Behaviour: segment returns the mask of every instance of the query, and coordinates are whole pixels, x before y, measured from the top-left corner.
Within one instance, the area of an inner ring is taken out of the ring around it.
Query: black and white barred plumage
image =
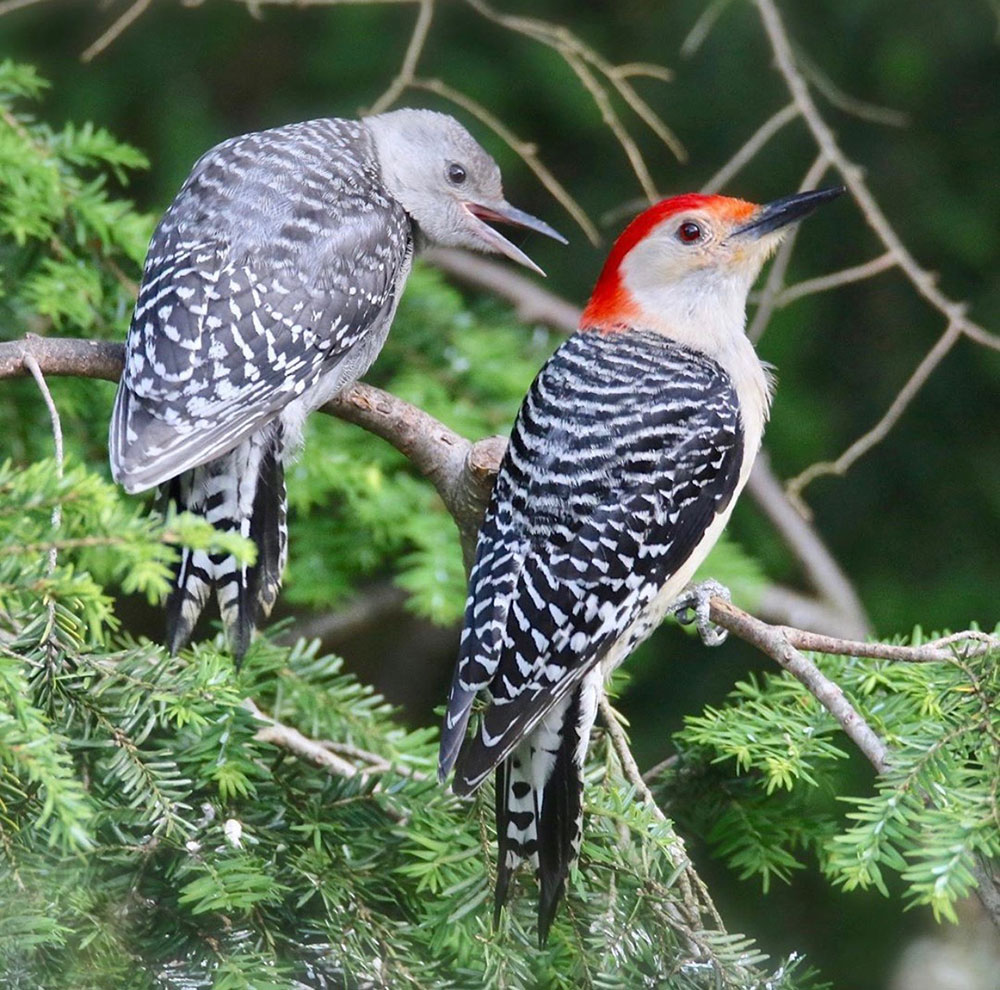
[[[743,434],[736,392],[726,372],[710,358],[654,332],[584,330],[567,341],[542,369],[521,407],[481,532],[471,578],[460,651],[442,736],[440,769],[443,776],[455,765],[454,791],[469,794],[496,767],[498,852],[497,910],[504,900],[512,870],[525,858],[537,866],[541,882],[540,933],[544,939],[580,841],[582,764],[605,676],[655,628],[670,603],[690,577],[707,532],[728,511],[744,461]],[[490,702],[474,734],[465,740],[473,699],[484,690]]]
[[[427,111],[402,110],[361,121],[320,119],[225,140],[201,158],[153,234],[127,342],[125,368],[113,412],[109,441],[112,474],[130,493],[161,485],[178,506],[206,517],[218,530],[242,532],[258,545],[254,567],[239,566],[231,556],[184,550],[168,609],[168,643],[174,651],[188,639],[206,600],[214,588],[237,657],[245,651],[253,630],[275,602],[287,553],[283,465],[299,446],[305,416],[366,372],[385,340],[417,246],[430,242],[500,251],[530,266],[530,259],[479,219],[480,213],[556,235],[550,228],[505,203],[497,164],[453,118]]]
[[[217,528],[256,537],[259,558],[254,568],[239,567],[233,557],[184,550],[168,611],[169,645],[175,651],[189,636],[208,595],[214,587],[238,656],[245,650],[253,627],[273,606],[286,556],[283,462],[298,442],[304,415],[364,371],[382,344],[413,253],[412,227],[401,205],[385,193],[370,137],[359,121],[317,120],[235,138],[220,144],[200,159],[153,236],[126,345],[127,360],[110,427],[110,453],[116,479],[132,492],[167,483],[177,506],[207,517]]]

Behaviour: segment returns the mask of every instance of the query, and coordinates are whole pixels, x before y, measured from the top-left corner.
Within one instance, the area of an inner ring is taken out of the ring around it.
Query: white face
[[[622,266],[626,284],[638,298],[667,286],[680,287],[689,286],[693,296],[708,290],[718,291],[727,287],[746,294],[758,275],[764,263],[777,247],[785,231],[781,229],[762,235],[733,233],[753,217],[753,212],[728,216],[722,216],[700,209],[684,211],[667,219],[630,251]]]

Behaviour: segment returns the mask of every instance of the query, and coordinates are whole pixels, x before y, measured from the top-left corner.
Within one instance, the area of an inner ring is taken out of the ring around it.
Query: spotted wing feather
[[[412,231],[402,208],[384,194],[368,136],[358,123],[323,119],[235,138],[216,147],[201,159],[154,233],[126,346],[126,365],[109,432],[114,476],[131,492],[148,488],[226,453],[327,376],[375,326],[388,319],[412,253]]]

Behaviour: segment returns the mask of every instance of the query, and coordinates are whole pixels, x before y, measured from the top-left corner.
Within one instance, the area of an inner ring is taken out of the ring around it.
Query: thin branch
[[[612,707],[604,693],[599,703],[599,710],[603,723],[626,779],[633,787],[658,820],[665,823],[668,819],[659,806],[644,779],[632,754],[628,740],[617,713]],[[682,862],[687,860],[685,852]]]
[[[683,41],[680,48],[681,57],[689,57],[696,53],[709,34],[722,13],[733,0],[713,0],[705,8],[699,16]]]
[[[842,90],[809,59],[799,49],[797,59],[804,73],[820,93],[835,107],[862,120],[881,125],[902,128],[909,124],[909,115],[905,112],[871,103],[853,96]]]
[[[627,130],[621,118],[616,112],[608,94],[600,84],[584,60],[569,52],[565,52],[564,57],[571,68],[591,95],[601,114],[602,120],[615,137],[624,151],[649,203],[655,202],[658,197],[656,186],[636,143]]]
[[[864,280],[895,267],[897,260],[891,252],[887,252],[867,262],[819,277],[801,281],[782,290],[775,301],[777,308],[783,308],[798,299],[809,295],[822,292],[858,281]]]
[[[907,249],[882,211],[863,179],[861,170],[842,152],[831,130],[819,112],[810,94],[806,83],[796,65],[787,33],[773,0],[754,0],[773,50],[776,63],[793,99],[825,158],[841,175],[869,225],[921,296],[951,322],[956,323],[962,332],[971,336],[975,333],[992,337],[985,329],[967,318],[964,304],[951,299],[938,289],[934,275],[919,265]]]
[[[331,751],[327,747],[308,737],[293,727],[282,724],[265,713],[250,699],[245,699],[243,705],[254,717],[266,724],[254,734],[258,741],[270,743],[287,750],[306,760],[339,776],[349,779],[359,775],[360,771],[356,766]]]
[[[686,152],[681,142],[666,124],[638,94],[628,81],[630,73],[622,71],[623,66],[614,66],[564,26],[525,16],[501,14],[482,0],[466,0],[467,4],[487,19],[513,32],[532,38],[554,50],[569,64],[571,57],[583,62],[609,81],[620,97],[656,135],[680,162],[686,161]],[[649,66],[644,66],[646,75],[650,75]]]
[[[104,51],[128,29],[150,6],[152,0],[136,0],[95,42],[93,42],[81,55],[81,61],[88,62]]]
[[[777,304],[778,297],[784,287],[785,278],[799,230],[797,224],[786,235],[771,266],[764,288],[760,294],[756,311],[747,331],[748,338],[756,344],[766,330]],[[824,156],[820,153],[809,168],[800,185],[800,191],[814,188],[829,166]]]
[[[884,439],[892,429],[933,371],[962,335],[962,327],[954,321],[948,324],[945,331],[917,367],[877,424],[851,444],[836,460],[814,463],[786,483],[786,490],[793,501],[802,506],[802,490],[816,478],[827,475],[842,475],[859,459]]]
[[[787,546],[792,549],[804,569],[810,585],[843,616],[842,632],[857,637],[868,633],[869,624],[864,608],[852,584],[814,528],[790,500],[781,483],[774,473],[766,452],[762,451],[758,456],[748,481],[747,490],[759,508],[764,512]]]
[[[42,2],[47,2],[47,0],[3,0],[0,3],[0,16],[8,14],[20,9]]]
[[[798,110],[793,101],[766,120],[744,144],[702,187],[703,193],[714,193],[726,185],[745,165],[749,163],[774,135],[798,116]]]
[[[1000,636],[987,634],[977,630],[967,630],[914,646],[863,641],[825,635],[787,626],[768,624],[720,598],[713,598],[711,604],[711,620],[757,646],[766,630],[768,644],[780,640],[795,649],[827,654],[910,663],[954,662],[957,657],[968,658],[982,655],[1000,649]]]
[[[28,353],[24,358],[24,365],[31,373],[44,399],[49,415],[54,444],[54,451],[57,477],[61,480],[64,474],[64,453],[63,436],[59,414],[41,369],[33,354]],[[56,603],[54,598],[47,596],[47,620],[45,630],[41,639],[47,643],[55,627],[56,615]],[[51,526],[54,534],[60,529],[62,521],[62,503],[56,500],[51,513]],[[58,547],[54,542],[48,550],[48,574],[50,578],[54,575],[58,564]]]
[[[60,416],[42,372],[34,355],[29,353],[24,358],[24,363],[34,378],[42,395],[49,414],[53,437],[57,479],[62,480],[64,472],[64,447]],[[60,528],[62,520],[62,506],[58,501],[53,507],[51,515],[51,525],[54,532]],[[49,577],[55,572],[58,560],[58,550],[54,545],[49,552]]]
[[[830,712],[847,735],[870,761],[877,772],[884,773],[890,766],[887,746],[853,707],[839,686],[824,675],[814,663],[806,657],[793,645],[784,629],[768,625],[720,598],[712,598],[711,603],[711,620],[760,649],[798,680]]]
[[[378,114],[392,106],[414,79],[417,64],[425,46],[434,11],[434,0],[419,0],[416,22],[399,72],[379,98],[375,101],[368,112],[372,114]]]
[[[598,707],[605,728],[625,779],[634,789],[659,822],[671,826],[674,850],[673,863],[678,870],[683,899],[692,923],[696,926],[700,924],[702,916],[707,914],[719,932],[726,930],[722,919],[700,877],[694,869],[681,838],[673,832],[671,823],[657,803],[641,773],[635,760],[619,716],[602,691]]]
[[[614,76],[623,79],[638,77],[652,78],[662,82],[669,82],[673,80],[675,74],[666,67],[651,63],[641,62],[633,62],[615,66],[612,71]]]

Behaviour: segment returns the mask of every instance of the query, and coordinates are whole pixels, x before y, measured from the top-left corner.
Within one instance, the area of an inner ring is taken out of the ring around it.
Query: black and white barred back
[[[711,524],[730,507],[744,459],[743,431],[735,389],[726,373],[711,359],[650,331],[603,332],[585,329],[562,345],[538,375],[519,412],[481,532],[471,578],[460,651],[442,735],[440,770],[442,778],[455,766],[454,792],[470,794],[495,767],[498,850],[497,912],[504,901],[512,872],[524,858],[537,867],[540,879],[539,932],[543,942],[580,844],[583,762],[605,676],[648,636],[690,575],[686,572]],[[483,690],[490,700],[475,732],[465,739],[474,699]]]
[[[227,140],[202,156],[153,235],[126,344],[126,365],[114,408],[109,441],[113,475],[130,493],[162,485],[180,508],[205,516],[220,530],[236,530],[256,540],[258,561],[249,569],[224,556],[185,552],[168,609],[168,641],[174,651],[186,642],[213,587],[237,655],[245,651],[252,629],[274,604],[286,555],[284,462],[300,443],[304,415],[363,374],[383,344],[413,255],[413,228],[402,207],[385,193],[369,131],[356,121],[323,118]]]

